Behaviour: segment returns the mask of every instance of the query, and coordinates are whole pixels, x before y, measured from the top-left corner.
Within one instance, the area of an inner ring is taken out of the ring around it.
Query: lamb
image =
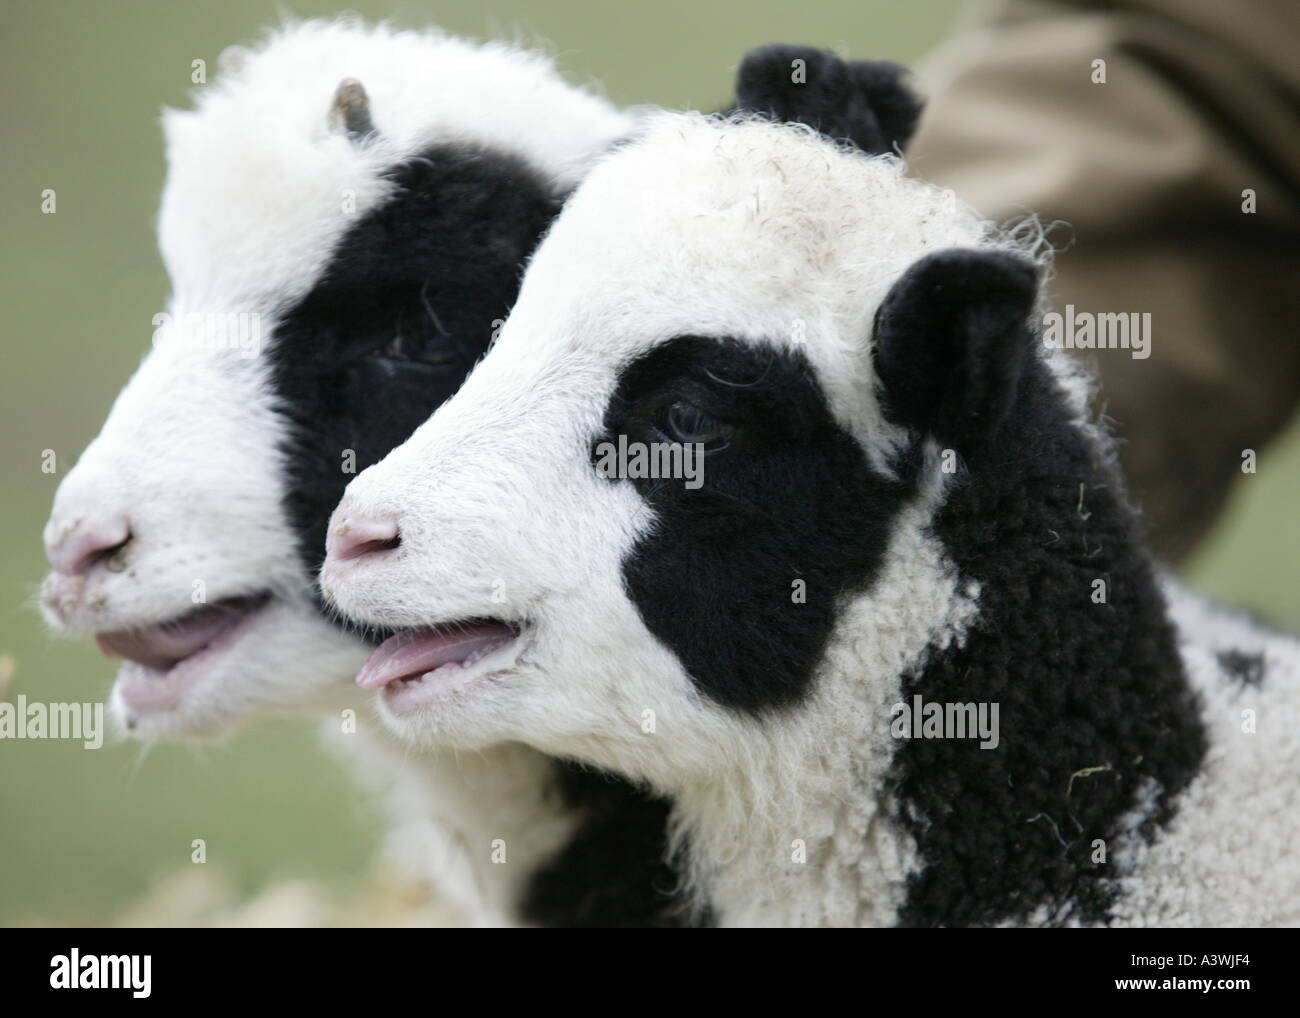
[[[57,494],[46,536],[53,571],[43,591],[45,615],[57,629],[95,633],[106,653],[125,658],[110,703],[119,723],[143,740],[219,735],[266,712],[324,714],[323,732],[394,820],[393,849],[476,923],[676,922],[653,889],[672,874],[661,864],[667,805],[610,776],[572,767],[517,744],[459,757],[440,751],[411,757],[360,718],[366,704],[351,679],[369,652],[365,640],[326,617],[313,590],[327,518],[352,473],[381,457],[457,387],[513,301],[520,265],[568,192],[597,154],[635,127],[635,118],[562,81],[547,58],[497,44],[478,46],[435,32],[398,32],[344,21],[289,24],[256,51],[229,49],[194,112],[166,114],[169,170],[159,240],[176,290],[170,311],[158,317],[154,348]],[[758,51],[742,62],[736,105],[817,122],[864,145],[890,147],[909,135],[917,111],[890,64],[841,63],[825,53],[778,47]],[[795,98],[779,84],[794,56],[811,61],[820,92]]]
[[[1140,543],[1108,437],[1089,411],[1089,381],[1040,339],[1042,245],[997,230],[929,185],[906,177],[899,160],[849,151],[798,125],[664,113],[584,179],[531,260],[517,303],[494,345],[457,392],[410,439],[352,480],[332,519],[320,584],[328,600],[359,623],[399,629],[358,673],[389,729],[416,747],[467,751],[517,743],[621,775],[671,802],[669,865],[679,878],[661,889],[696,921],[730,925],[1293,925],[1300,920],[1300,867],[1290,849],[1300,831],[1300,644],[1207,607],[1157,573]],[[599,471],[597,448],[619,442],[692,446],[703,453],[703,485]],[[897,724],[918,696],[925,704],[998,706],[998,738]]]
[[[411,758],[371,723],[351,678],[369,653],[366,641],[327,618],[313,590],[327,519],[347,480],[402,439],[457,387],[513,301],[522,263],[564,198],[597,154],[633,128],[636,119],[562,80],[547,57],[499,44],[476,45],[438,32],[402,32],[343,21],[290,23],[255,50],[230,49],[192,112],[167,111],[164,120],[169,168],[159,219],[160,247],[175,290],[170,308],[156,320],[154,347],[117,400],[101,432],[59,487],[45,537],[53,572],[44,586],[44,614],[60,630],[94,633],[105,652],[124,659],[111,699],[113,714],[139,739],[218,735],[254,717],[273,712],[324,714],[326,733],[399,824],[392,849],[436,882],[444,898],[481,924],[517,921],[528,878],[583,829],[586,804],[557,794],[557,765],[523,746],[457,759],[438,753]],[[491,865],[493,839],[507,844],[509,865]],[[629,793],[630,811],[660,808]]]

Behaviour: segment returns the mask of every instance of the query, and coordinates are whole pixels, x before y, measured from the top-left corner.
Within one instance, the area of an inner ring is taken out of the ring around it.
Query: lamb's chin
[[[111,712],[127,735],[143,739],[220,735],[238,720],[231,708],[240,699],[222,686],[237,685],[241,666],[253,656],[272,606],[267,595],[232,611],[228,620],[209,627],[211,634],[198,632],[191,645],[169,655],[163,645],[174,632],[205,625],[182,618],[131,630],[96,634],[102,651],[123,658],[110,698]]]
[[[123,660],[110,697],[110,711],[122,733],[141,741],[223,737],[245,722],[269,713],[315,713],[337,702],[352,703],[356,695],[350,679],[364,651],[359,644],[348,656],[332,644],[341,637],[309,608],[269,595],[255,599],[234,619],[175,662],[154,660],[149,647],[142,653],[134,644],[123,648],[139,660]],[[101,645],[114,642],[101,636]]]
[[[402,740],[415,745],[482,745],[493,740],[491,719],[499,717],[502,699],[509,700],[509,691],[523,668],[531,633],[526,627],[496,619],[476,618],[445,625],[404,629],[388,639],[372,655],[356,678],[360,687],[375,690],[378,715],[387,727]]]
[[[405,705],[396,712],[385,697],[375,697],[375,712],[385,730],[398,742],[415,751],[481,752],[510,743],[532,744],[520,730],[515,714],[507,704],[492,696],[475,691],[472,695],[445,698],[417,707]]]
[[[380,693],[374,700],[374,711],[386,731],[400,742],[416,750],[445,749],[464,751],[480,751],[511,742],[529,742],[528,733],[522,730],[517,702],[521,686],[529,685],[534,676],[528,667],[516,666],[475,676],[459,676],[457,681],[447,681],[438,675],[434,682],[443,688],[397,690],[390,694]]]

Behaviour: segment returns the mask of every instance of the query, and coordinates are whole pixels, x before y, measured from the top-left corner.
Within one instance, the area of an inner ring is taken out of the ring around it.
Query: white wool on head
[[[169,171],[159,219],[160,245],[178,303],[189,308],[220,302],[283,304],[305,293],[354,219],[384,200],[391,188],[383,173],[432,144],[483,147],[519,154],[563,191],[574,186],[602,150],[629,130],[631,119],[606,101],[565,81],[547,56],[497,42],[476,43],[432,29],[402,31],[345,20],[293,22],[274,32],[233,71],[196,91],[194,111],[167,110],[164,115]],[[335,92],[344,78],[358,79],[368,96],[375,133],[358,144],[328,117]]]
[[[948,248],[997,248],[1025,252],[1024,242],[1000,233],[950,193],[905,175],[904,163],[890,156],[867,158],[848,143],[834,143],[804,125],[662,113],[648,119],[637,140],[614,151],[574,195],[547,241],[547,258],[536,258],[525,278],[520,304],[537,294],[563,308],[578,291],[590,313],[563,326],[582,332],[584,345],[622,343],[624,321],[635,321],[640,347],[653,340],[687,333],[803,344],[826,389],[834,415],[875,451],[888,449],[890,428],[880,416],[872,393],[871,320],[890,286],[919,256]],[[712,286],[706,291],[681,286],[705,272]],[[503,345],[521,328],[514,314],[500,337]]]

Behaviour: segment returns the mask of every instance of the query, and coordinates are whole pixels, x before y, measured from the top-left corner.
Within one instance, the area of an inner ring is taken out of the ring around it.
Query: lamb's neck
[[[846,747],[829,747],[822,771],[795,782],[777,766],[763,768],[757,773],[733,774],[683,790],[677,798],[672,819],[691,901],[711,922],[725,926],[876,926],[891,924],[904,895],[906,879],[916,860],[913,842],[890,819],[888,807],[839,763],[849,761]]]
[[[322,730],[356,779],[380,798],[387,821],[386,850],[404,872],[431,883],[442,897],[475,925],[518,925],[523,919],[519,911],[529,880],[571,837],[582,817],[562,803],[556,787],[556,761],[522,745],[508,744],[479,752],[427,751],[418,753],[399,745],[383,733],[361,729],[341,736],[332,721]]]
[[[710,908],[714,920],[725,925],[890,925],[905,901],[909,878],[919,865],[915,842],[900,820],[886,780],[898,743],[891,735],[892,707],[899,699],[899,675],[917,667],[930,654],[961,642],[976,613],[978,587],[959,576],[937,541],[922,532],[938,490],[922,490],[901,516],[873,588],[847,603],[818,670],[814,696],[775,719],[753,722],[714,772],[697,775],[674,790],[674,829],[697,900]]]
[[[910,884],[900,921],[917,925],[995,923],[1047,916],[1047,921],[1105,921],[1111,898],[1105,852],[1149,791],[1156,788],[1155,823],[1171,813],[1204,753],[1204,737],[1163,603],[1106,441],[1070,415],[1067,401],[1044,364],[1034,362],[1026,371],[1013,412],[989,448],[968,462],[966,476],[951,491],[931,526],[965,581],[979,585],[979,618],[962,643],[930,656],[922,670],[903,674],[903,700],[919,695],[933,702],[999,704],[999,746],[987,751],[971,740],[903,741],[890,768],[890,785],[898,790],[903,821],[919,846],[922,866]]]

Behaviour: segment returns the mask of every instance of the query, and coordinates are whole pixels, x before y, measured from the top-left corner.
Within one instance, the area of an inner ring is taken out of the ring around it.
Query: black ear
[[[905,69],[891,62],[843,61],[833,53],[804,46],[771,44],[749,52],[741,63],[737,78],[735,111],[765,112],[782,121],[804,123],[831,137],[850,140],[870,155],[902,150],[911,137],[922,108],[921,100],[904,84]]]
[[[954,249],[931,254],[912,265],[890,290],[877,313],[874,328],[874,356],[887,418],[934,437],[940,444],[968,456],[994,434],[1012,407],[1021,374],[1031,353],[1032,336],[1027,321],[1035,302],[1037,283],[1034,265],[1008,253]]]

